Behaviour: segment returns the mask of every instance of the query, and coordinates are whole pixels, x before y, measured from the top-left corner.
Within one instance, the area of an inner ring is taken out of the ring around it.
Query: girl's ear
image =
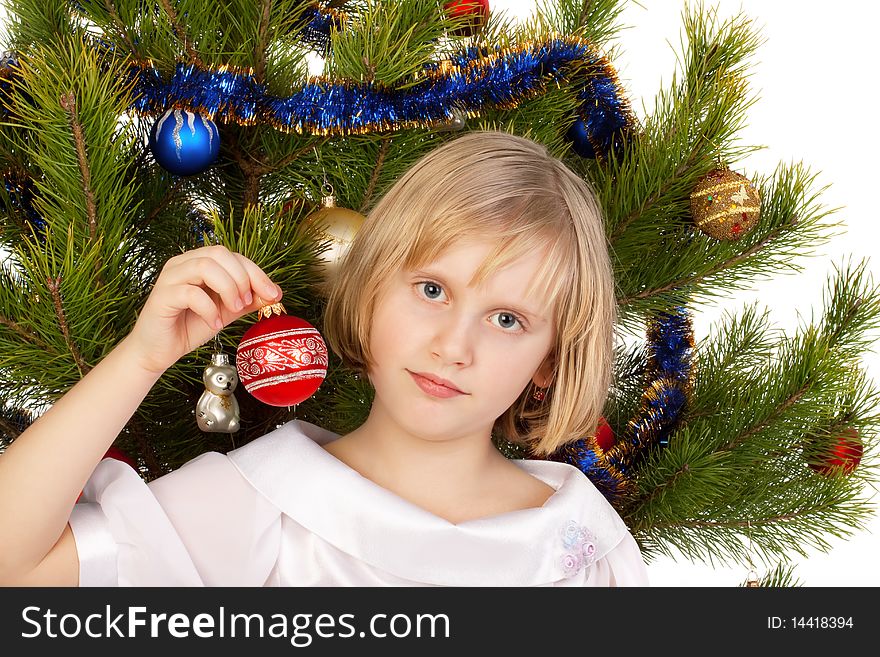
[[[547,388],[552,383],[554,368],[555,370],[555,358],[553,353],[551,352],[538,369],[534,375],[532,380],[535,385],[541,388]]]

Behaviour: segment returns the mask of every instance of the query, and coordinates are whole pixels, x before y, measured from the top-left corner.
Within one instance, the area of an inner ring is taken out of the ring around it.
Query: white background
[[[814,0],[722,0],[712,3],[722,16],[733,16],[742,10],[756,22],[767,40],[754,62],[752,84],[761,97],[741,135],[744,142],[768,147],[731,167],[740,172],[770,174],[779,162],[802,161],[819,174],[818,185],[834,185],[821,198],[827,207],[844,207],[837,217],[845,222],[846,232],[821,249],[818,256],[803,260],[805,272],[761,283],[760,289],[738,294],[728,302],[704,309],[695,319],[695,339],[700,340],[726,307],[735,311],[755,298],[770,309],[774,323],[791,334],[801,316],[807,319],[821,308],[822,290],[835,264],[851,253],[854,261],[873,257],[877,247],[876,213],[877,164],[880,141],[874,124],[878,55],[876,30],[880,13],[875,3],[839,0],[832,5]],[[649,109],[657,90],[670,79],[676,65],[675,52],[680,52],[681,14],[683,4],[670,0],[640,0],[640,4],[630,3],[622,17],[622,23],[631,27],[620,35],[622,49],[614,64],[636,113],[643,117],[642,100]],[[880,586],[880,516],[875,515],[868,529],[847,540],[830,539],[833,548],[829,554],[814,553],[807,559],[798,558],[796,574],[805,586]],[[662,558],[649,564],[651,583],[656,586],[736,586],[747,576],[747,566],[714,569],[706,565]],[[506,11],[510,16],[525,17],[536,4],[529,0],[489,0],[493,11]],[[864,364],[872,380],[880,381],[880,357],[876,351],[864,355]],[[876,258],[868,263],[876,284],[880,280]]]
[[[695,338],[699,341],[726,307],[735,311],[753,299],[770,308],[772,321],[790,335],[798,324],[798,313],[806,320],[822,308],[822,290],[833,267],[851,253],[854,263],[867,257],[875,284],[880,284],[880,265],[877,261],[877,194],[879,137],[875,126],[878,55],[876,30],[880,16],[876,3],[839,0],[832,5],[814,0],[722,0],[706,4],[718,8],[720,17],[731,17],[742,11],[759,27],[766,40],[754,60],[752,87],[760,96],[740,136],[745,144],[764,145],[768,148],[730,166],[739,173],[771,174],[779,162],[803,161],[813,172],[819,172],[817,186],[833,185],[821,198],[826,207],[843,207],[837,216],[846,232],[817,250],[817,256],[803,259],[804,273],[761,282],[759,288],[702,311],[694,320]],[[630,2],[622,16],[622,23],[631,27],[620,34],[621,53],[613,62],[637,115],[644,116],[642,104],[650,110],[657,90],[671,79],[680,47],[682,2],[667,0],[640,0],[640,6]],[[796,558],[796,575],[804,586],[880,586],[880,517],[875,513],[867,529],[846,540],[829,537],[833,549],[827,554],[812,552],[809,559]],[[648,566],[653,586],[736,586],[746,578],[748,567],[715,568],[702,564],[693,565],[681,558],[656,560]],[[492,9],[520,17],[530,14],[536,2],[491,0]],[[880,357],[876,349],[862,361],[871,379],[880,383]]]

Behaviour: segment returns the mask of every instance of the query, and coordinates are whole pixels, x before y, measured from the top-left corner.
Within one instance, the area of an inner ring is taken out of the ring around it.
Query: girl
[[[128,465],[109,458],[97,463],[157,379],[179,358],[211,338],[217,330],[281,296],[281,292],[251,260],[218,246],[202,247],[168,260],[131,333],[0,456],[0,582],[21,585],[305,585],[602,586],[647,584],[646,569],[636,543],[615,511],[582,473],[571,465],[547,460],[508,460],[492,445],[492,430],[543,455],[594,431],[611,381],[614,302],[613,280],[599,209],[589,187],[541,146],[524,138],[489,131],[470,133],[441,146],[418,161],[377,204],[352,245],[327,301],[324,331],[329,344],[346,364],[368,375],[376,394],[366,423],[344,437],[297,419],[229,454],[207,453],[147,485]]]

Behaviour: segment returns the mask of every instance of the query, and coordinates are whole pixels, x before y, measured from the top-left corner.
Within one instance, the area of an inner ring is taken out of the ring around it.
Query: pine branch
[[[228,139],[232,145],[232,151],[233,157],[245,175],[253,175],[262,176],[280,170],[296,161],[305,154],[326,144],[331,139],[330,135],[318,138],[316,142],[307,143],[275,162],[270,164],[257,159],[250,154],[246,157],[242,153],[236,136],[232,136]]]
[[[331,140],[330,136],[317,137],[314,141],[309,138],[303,145],[289,153],[277,161],[270,163],[250,153],[245,153],[240,144],[238,131],[230,130],[228,135],[225,135],[229,147],[229,151],[241,171],[244,178],[244,185],[243,200],[245,206],[257,205],[260,201],[262,178],[267,175],[281,170],[300,159],[304,155],[316,148],[320,148]]]
[[[314,148],[320,148],[332,138],[328,136],[324,136],[315,143],[309,143],[290,153],[278,161],[271,165],[264,165],[261,173],[268,173],[282,169],[297,160],[303,155]]]
[[[239,135],[237,131],[229,131],[231,133],[223,135],[224,139],[229,145],[229,149],[232,156],[243,173],[247,176],[253,172],[258,174],[263,172],[264,164],[259,160],[249,153],[245,154],[240,146]]]
[[[91,188],[91,176],[88,164],[88,160],[82,126],[77,115],[76,99],[72,91],[61,96],[60,101],[62,108],[67,112],[70,127],[73,135],[86,203],[87,214],[91,239],[95,240],[97,236],[97,212],[94,193]]]
[[[752,426],[747,430],[739,434],[734,435],[725,443],[716,450],[718,452],[730,451],[749,441],[752,437],[756,436],[782,418],[788,410],[804,397],[811,389],[816,382],[812,380],[807,379],[804,384],[779,403],[771,414],[767,416],[765,420]]]
[[[0,325],[6,326],[13,330],[22,340],[35,346],[39,349],[48,352],[49,350],[49,345],[34,334],[25,330],[21,325],[5,316],[0,313]]]
[[[368,2],[356,13],[350,11],[350,20],[345,31],[331,32],[332,53],[327,62],[330,77],[375,82],[405,88],[397,83],[404,81],[414,84],[425,65],[436,57],[437,43],[442,42],[446,30],[462,22],[439,16],[436,4],[422,0],[400,0],[396,2]]]
[[[133,56],[137,57],[139,52],[132,39],[126,26],[121,19],[114,3],[112,0],[104,0],[104,4],[115,26],[123,38],[130,51]]]
[[[240,132],[232,126],[224,134],[224,138],[229,145],[229,151],[241,171],[244,178],[244,188],[242,196],[244,207],[255,206],[259,204],[260,184],[260,178],[265,170],[265,165],[260,158],[251,153],[245,153],[241,147],[239,138]]]
[[[592,0],[583,0],[581,12],[578,21],[578,25],[582,26],[586,24],[591,10]]]
[[[205,66],[194,49],[185,29],[179,21],[175,11],[171,4],[170,0],[160,0],[162,6],[168,18],[174,33],[182,42],[185,49],[191,61],[201,67]]]
[[[683,477],[690,474],[690,464],[686,463],[678,469],[664,482],[660,485],[651,488],[649,494],[643,494],[627,500],[626,504],[629,508],[641,510],[647,507],[657,499],[665,494],[667,490],[674,488]],[[658,523],[652,521],[651,525],[651,529],[659,527]],[[679,522],[674,522],[675,526],[679,526]]]
[[[80,372],[80,376],[84,376],[91,370],[91,366],[84,360],[77,345],[71,335],[68,324],[66,315],[60,293],[60,289],[62,278],[58,276],[54,278],[47,276],[46,284],[52,298],[56,316],[66,344]]]
[[[178,178],[171,187],[167,188],[162,198],[159,202],[135,227],[136,231],[140,231],[157,217],[170,203],[174,199],[177,192],[183,184],[183,178]]]
[[[647,534],[644,540],[671,543],[688,554],[699,554],[701,546],[710,554],[721,554],[722,544],[733,537],[718,532],[735,531],[750,524],[769,530],[760,537],[766,553],[800,548],[802,542],[811,541],[821,548],[827,547],[823,533],[848,534],[867,514],[866,506],[855,499],[861,478],[868,476],[867,470],[841,478],[821,478],[806,467],[846,428],[876,425],[877,392],[870,390],[865,378],[848,360],[858,358],[847,342],[859,342],[865,329],[876,326],[880,312],[880,291],[863,283],[858,269],[854,275],[844,270],[829,287],[836,291],[818,327],[808,326],[795,339],[782,339],[776,364],[747,378],[749,368],[723,354],[713,358],[713,341],[708,342],[705,363],[711,367],[704,385],[696,388],[693,401],[695,408],[664,450],[651,454],[639,473],[640,494],[626,501],[625,517],[637,533]],[[751,344],[744,357],[749,361],[768,350],[750,316],[713,340],[735,355],[740,344]],[[689,530],[711,531],[711,535],[683,533]],[[716,394],[725,381],[727,396]],[[734,550],[732,541],[723,547]]]
[[[609,242],[613,246],[634,222],[644,216],[649,209],[657,205],[675,191],[681,177],[687,172],[695,168],[699,162],[704,161],[705,155],[702,148],[696,148],[690,152],[687,158],[675,167],[671,173],[655,191],[642,199],[638,206],[633,207],[629,213],[614,222],[614,228],[609,235]]]
[[[696,273],[691,276],[674,279],[663,285],[652,289],[645,289],[635,294],[622,296],[618,300],[618,306],[625,306],[637,300],[641,300],[695,285],[711,276],[717,275],[724,271],[744,262],[759,252],[789,229],[781,227],[768,233],[759,241],[755,243],[749,248],[723,261],[719,261],[705,271]],[[795,218],[792,217],[790,225],[795,225]]]
[[[762,416],[760,421],[750,424],[738,432],[735,422],[728,422],[728,431],[718,436],[731,436],[713,447],[707,441],[702,444],[712,451],[713,458],[746,445],[765,431],[783,423],[789,411],[810,392],[822,388],[823,370],[820,362],[811,367],[802,365],[811,361],[815,355],[824,355],[826,361],[833,360],[833,355],[827,348],[825,339],[813,330],[808,330],[802,345],[792,340],[784,340],[783,346],[798,362],[794,364],[788,362],[785,356],[780,357],[779,372],[769,372],[760,378],[770,380],[783,380],[783,372],[803,372],[802,381],[795,389],[781,399],[772,398],[770,412]],[[691,473],[691,465],[686,462],[662,482],[652,483],[643,493],[627,501],[627,507],[644,510],[676,486],[683,477]],[[762,460],[768,461],[774,457],[788,454],[792,447],[789,443],[786,449],[778,451],[763,450]],[[691,428],[698,426],[697,414],[689,415],[687,420]],[[713,415],[708,412],[701,414],[710,420],[720,416],[717,411]],[[753,409],[756,415],[760,413],[760,407],[756,402]],[[652,523],[652,527],[660,527],[658,523]],[[754,381],[750,385],[758,388]]]
[[[765,561],[791,551],[807,557],[806,547],[811,546],[826,552],[832,547],[827,539],[828,534],[841,538],[852,535],[852,528],[864,528],[864,522],[872,515],[870,507],[862,501],[853,501],[857,491],[848,482],[824,480],[800,486],[785,484],[768,487],[768,492],[750,488],[748,494],[753,498],[761,493],[778,496],[770,503],[774,506],[790,505],[794,511],[779,513],[767,512],[767,508],[729,495],[719,502],[719,508],[706,510],[705,516],[723,518],[711,524],[688,520],[694,526],[683,526],[676,522],[670,522],[651,534],[645,533],[644,527],[637,527],[634,531],[647,559],[654,551],[673,556],[673,547],[691,560],[705,560],[711,563],[740,562],[747,555],[741,540],[745,534],[752,537],[755,550],[761,553]],[[740,516],[728,522],[722,519],[734,511]]]
[[[254,79],[261,84],[265,81],[266,63],[266,56],[267,52],[269,23],[273,0],[262,0],[262,11],[260,19],[259,30],[254,56],[255,64]]]
[[[251,172],[246,174],[245,181],[245,186],[243,196],[243,202],[245,207],[258,205],[260,201],[260,176],[255,173]]]
[[[720,157],[725,161],[736,158],[736,153],[723,146],[715,146],[716,142],[724,143],[734,132],[732,125],[738,119],[737,114],[755,101],[744,99],[745,88],[743,84],[727,84],[705,100],[698,97],[698,101],[712,103],[709,107],[689,103],[681,89],[672,93],[666,102],[673,105],[669,119],[656,115],[648,120],[644,133],[635,137],[620,157],[612,157],[612,166],[606,171],[598,170],[600,188],[607,194],[603,206],[606,212],[610,243],[617,248],[634,224],[662,223],[661,217],[680,216],[689,210],[689,196],[697,182],[717,164]]]
[[[763,525],[767,526],[775,525],[807,516],[827,510],[827,505],[815,505],[810,507],[802,508],[795,512],[773,515],[756,519],[693,520],[687,520],[661,521],[652,523],[652,529],[682,528],[697,529],[717,528],[734,529],[757,528]]]
[[[709,336],[698,344],[693,359],[694,366],[699,375],[695,380],[693,396],[697,399],[705,400],[700,407],[691,409],[688,413],[688,421],[693,422],[699,419],[711,417],[717,414],[719,405],[723,405],[731,388],[730,372],[748,373],[756,371],[771,360],[774,343],[769,336],[778,332],[769,325],[769,310],[765,308],[763,313],[758,317],[757,302],[745,307],[744,313],[736,316],[727,311]]]
[[[391,142],[391,138],[387,137],[382,140],[376,163],[374,167],[366,190],[364,194],[363,201],[358,211],[362,214],[367,210],[372,200],[378,178],[388,152]]]
[[[828,308],[822,319],[821,330],[828,338],[829,347],[835,349],[846,359],[860,359],[865,351],[873,349],[877,344],[874,338],[865,339],[863,335],[880,330],[880,287],[876,286],[867,270],[868,260],[863,260],[854,267],[850,259],[848,263],[839,267],[835,265],[836,274],[833,280],[829,282],[823,294],[823,299]]]
[[[543,33],[551,32],[577,35],[599,46],[612,39],[621,28],[618,18],[625,4],[624,0],[539,0],[535,9],[535,13],[531,20],[525,22],[526,25]]]
[[[91,182],[91,175],[82,126],[78,118],[76,96],[71,92],[62,95],[60,100],[62,108],[67,112],[69,124],[73,135],[86,203],[86,207],[90,236],[93,244],[97,240],[98,234],[96,201]],[[103,269],[101,261],[96,259],[95,266],[95,279],[96,289],[104,288]]]

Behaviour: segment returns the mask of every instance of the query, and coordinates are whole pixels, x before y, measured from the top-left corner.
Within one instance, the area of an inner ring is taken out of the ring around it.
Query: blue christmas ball
[[[204,172],[216,159],[219,152],[220,139],[218,129],[214,123],[200,114],[178,109],[167,110],[157,121],[151,131],[149,145],[156,160],[163,168],[176,175],[187,176]]]
[[[587,129],[585,124],[582,119],[577,119],[569,129],[566,135],[566,139],[572,143],[573,150],[582,157],[587,158],[595,158],[595,152],[589,139]]]

